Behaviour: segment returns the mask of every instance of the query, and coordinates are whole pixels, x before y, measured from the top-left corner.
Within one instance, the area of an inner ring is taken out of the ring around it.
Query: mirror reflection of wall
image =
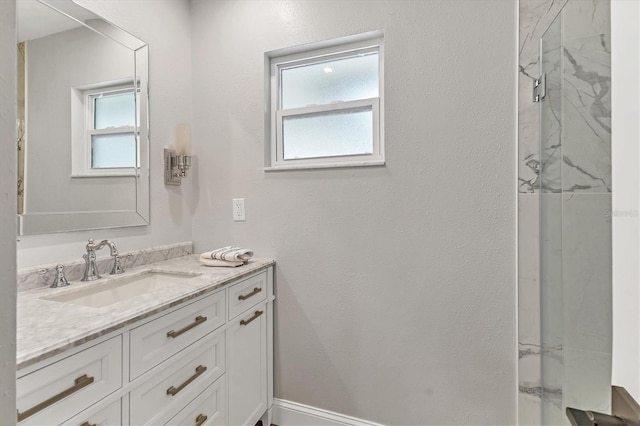
[[[25,79],[26,75],[26,42],[19,42],[17,52],[17,66],[18,70],[17,77],[17,106],[16,110],[17,128],[17,147],[18,151],[17,158],[18,163],[17,168],[17,174],[18,178],[17,187],[17,213],[21,215],[24,211],[24,174],[25,130],[25,111],[26,83]]]
[[[103,140],[111,135],[105,134],[90,135],[94,127],[107,127],[102,113],[93,117],[94,105],[100,110],[102,91],[118,87],[133,89],[133,82],[124,83],[133,73],[133,55],[131,51],[84,27],[80,27],[27,42],[27,123],[29,131],[27,158],[25,211],[31,212],[85,211],[94,210],[124,210],[135,204],[135,176],[129,171],[129,176],[114,177],[96,174],[97,178],[88,177],[94,163],[104,162],[103,156],[92,156],[93,151],[110,151]],[[133,144],[133,153],[135,165],[135,142],[133,138],[123,144],[116,140],[115,152],[132,149],[126,146]],[[107,198],[101,189],[106,188],[119,196]],[[133,111],[136,105],[132,96],[127,107]],[[126,122],[133,128],[135,116]],[[80,163],[83,167],[73,167],[74,163]],[[70,196],[59,196],[66,193]]]

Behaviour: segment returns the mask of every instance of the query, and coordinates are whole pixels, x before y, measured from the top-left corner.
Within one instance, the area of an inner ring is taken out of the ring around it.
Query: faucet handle
[[[113,268],[112,269],[110,273],[111,274],[120,274],[124,272],[124,269],[121,264],[121,256],[118,254],[113,256],[114,260]]]
[[[126,259],[130,258],[134,256],[132,254],[128,254],[124,256],[125,259],[121,259],[123,258],[118,254],[117,254],[113,256],[114,260],[113,268],[112,269],[110,273],[111,274],[120,274],[124,272],[125,272],[124,265]]]
[[[64,272],[64,266],[60,264],[56,266],[56,275],[54,281],[50,287],[52,288],[63,287],[70,285],[70,284],[66,278]]]

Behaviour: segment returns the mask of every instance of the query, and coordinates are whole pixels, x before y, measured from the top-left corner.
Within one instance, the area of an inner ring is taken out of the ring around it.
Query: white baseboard
[[[382,426],[382,425],[364,420],[325,410],[285,400],[274,398],[272,410],[272,423],[279,426]]]

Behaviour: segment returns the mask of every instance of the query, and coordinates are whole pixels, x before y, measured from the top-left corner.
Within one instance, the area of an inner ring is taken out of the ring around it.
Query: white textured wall
[[[638,76],[640,71],[640,4],[624,0],[615,0],[611,2],[612,34],[612,112],[613,208],[613,317],[612,384],[625,387],[636,400],[640,402],[640,309],[640,267],[637,260],[640,255],[639,211],[640,207],[640,175],[638,170],[640,126],[637,119],[640,112],[640,80]]]
[[[15,3],[2,0],[0,10],[0,70],[0,148],[3,153],[0,157],[0,425],[14,425],[16,418],[15,391],[16,291],[15,279],[16,269],[16,166],[16,123],[15,119],[16,109],[16,58]]]
[[[79,3],[148,43],[150,59],[150,108],[151,225],[147,227],[125,228],[109,230],[89,231],[22,237],[18,245],[18,265],[23,266],[81,258],[87,238],[103,239],[108,238],[114,240],[122,251],[190,240],[191,236],[191,215],[192,185],[189,177],[181,187],[165,187],[163,180],[163,148],[175,145],[178,125],[191,123],[191,62],[189,8],[189,0],[78,0]]]
[[[257,255],[274,257],[277,261],[275,396],[386,424],[516,424],[516,381],[515,136],[516,2],[499,0],[363,1],[232,1],[192,0],[194,150],[198,157],[195,180],[193,234],[197,251],[233,243],[254,248]],[[385,31],[386,167],[263,173],[263,52],[377,29]],[[247,222],[231,221],[231,198],[245,197]]]

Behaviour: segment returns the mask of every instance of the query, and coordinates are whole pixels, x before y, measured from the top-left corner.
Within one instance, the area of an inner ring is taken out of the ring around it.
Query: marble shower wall
[[[568,424],[563,407],[568,406],[608,411],[611,363],[611,199],[610,42],[610,6],[608,0],[520,0],[519,115],[519,346],[519,424]],[[542,70],[547,73],[547,100],[541,104],[532,102],[532,83]],[[561,9],[563,14],[554,22]]]

